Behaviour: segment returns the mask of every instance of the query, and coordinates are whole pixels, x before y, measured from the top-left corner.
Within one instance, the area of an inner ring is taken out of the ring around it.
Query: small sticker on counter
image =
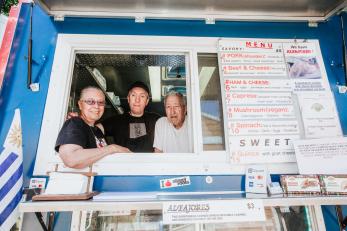
[[[32,178],[30,179],[29,188],[42,188],[44,189],[46,185],[46,178]]]
[[[178,187],[190,185],[190,178],[189,176],[185,176],[183,177],[176,178],[164,179],[160,180],[160,187],[161,189],[168,188]]]

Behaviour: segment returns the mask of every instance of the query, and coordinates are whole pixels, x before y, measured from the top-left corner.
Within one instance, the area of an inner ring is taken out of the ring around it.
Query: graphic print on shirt
[[[145,123],[130,123],[129,126],[129,137],[133,139],[141,137],[146,135],[147,134],[146,129]]]

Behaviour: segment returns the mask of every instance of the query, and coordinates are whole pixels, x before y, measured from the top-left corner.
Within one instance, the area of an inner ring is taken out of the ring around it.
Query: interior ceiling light
[[[138,23],[144,23],[145,21],[145,17],[143,16],[136,16],[135,18],[135,22]]]
[[[212,76],[214,71],[215,71],[216,67],[209,67],[203,66],[199,74],[200,86],[200,95],[203,95],[208,84]]]
[[[148,66],[148,71],[149,75],[151,92],[152,100],[154,102],[160,102],[161,100],[161,70],[160,66]]]
[[[215,24],[215,19],[213,18],[206,18],[205,21],[206,24]]]

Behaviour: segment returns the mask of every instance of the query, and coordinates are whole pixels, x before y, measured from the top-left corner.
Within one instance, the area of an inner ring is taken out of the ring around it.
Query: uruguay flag
[[[16,109],[12,123],[3,146],[0,146],[0,215],[0,231],[6,231],[10,230],[12,226],[16,223],[19,213],[18,206],[22,196],[23,174],[23,170],[22,141],[22,135],[20,119],[20,113],[19,109]]]

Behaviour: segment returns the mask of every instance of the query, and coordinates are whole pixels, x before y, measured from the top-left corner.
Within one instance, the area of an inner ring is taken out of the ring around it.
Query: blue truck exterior
[[[331,88],[334,95],[344,136],[347,132],[347,110],[346,106],[347,94],[338,94],[337,83],[345,85],[345,78],[342,47],[342,33],[340,16],[331,17],[328,21],[319,23],[317,27],[310,27],[304,22],[236,22],[218,21],[213,25],[206,24],[201,20],[154,20],[149,19],[144,23],[135,23],[133,19],[97,18],[67,18],[63,21],[55,21],[42,10],[39,6],[35,5],[33,9],[33,28],[32,32],[33,46],[33,65],[32,70],[33,82],[40,83],[40,91],[33,92],[27,88],[27,57],[29,30],[30,4],[23,3],[22,5],[0,94],[0,143],[4,143],[15,109],[20,107],[22,119],[23,147],[24,186],[28,186],[33,171],[45,104],[50,78],[57,37],[58,33],[75,34],[140,35],[168,36],[228,37],[241,38],[319,39],[322,53]],[[99,191],[160,191],[159,180],[171,176],[97,176],[94,183],[94,188]],[[182,190],[189,191],[237,191],[244,190],[244,176],[232,175],[214,176],[214,183],[210,185],[205,183],[205,176],[191,176],[191,185]],[[323,211],[327,230],[339,230],[333,206],[324,206]],[[165,191],[178,191],[173,188]],[[346,22],[346,16],[342,15],[343,19]],[[278,180],[278,176],[272,177]]]

